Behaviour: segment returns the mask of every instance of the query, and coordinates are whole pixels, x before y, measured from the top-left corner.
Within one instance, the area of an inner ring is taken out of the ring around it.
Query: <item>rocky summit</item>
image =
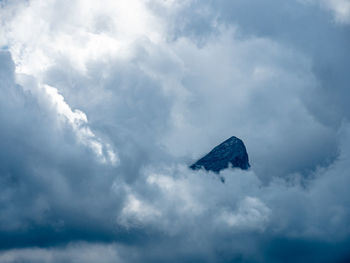
[[[248,156],[245,145],[244,145],[243,141],[233,135],[232,137],[228,139],[214,148],[206,155],[190,166],[191,169],[195,170],[203,168],[208,171],[212,171],[218,173],[222,170],[228,168],[230,163],[234,167],[239,168],[245,170],[250,167]]]

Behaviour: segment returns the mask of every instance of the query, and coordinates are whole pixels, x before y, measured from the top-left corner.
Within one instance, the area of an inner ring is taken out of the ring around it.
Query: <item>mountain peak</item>
[[[245,145],[242,140],[234,136],[231,137],[212,149],[209,153],[190,166],[191,169],[196,170],[203,168],[208,171],[212,171],[218,173],[222,170],[228,168],[230,163],[234,167],[246,170],[250,167],[248,156]]]

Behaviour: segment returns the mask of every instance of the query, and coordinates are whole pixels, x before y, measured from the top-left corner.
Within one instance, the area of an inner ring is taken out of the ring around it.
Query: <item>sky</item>
[[[350,97],[350,0],[117,0],[0,0],[0,263],[59,263],[98,262],[107,263],[162,262],[313,263],[344,263],[350,261],[350,130],[348,101]],[[215,173],[189,170],[188,166],[232,135],[244,140],[251,168],[246,171],[229,168],[220,173],[225,183]]]

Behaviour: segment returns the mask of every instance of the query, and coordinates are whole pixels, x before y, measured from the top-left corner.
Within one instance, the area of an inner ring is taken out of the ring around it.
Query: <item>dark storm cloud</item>
[[[349,28],[343,15],[340,19],[334,3],[317,5],[313,2],[289,1],[282,4],[275,1],[160,1],[148,2],[147,9],[142,2],[132,1],[126,6],[120,2],[106,1],[101,4],[94,1],[51,1],[44,5],[38,0],[23,3],[19,2],[2,6],[1,45],[10,47],[0,56],[0,147],[0,234],[1,262],[259,262],[346,262],[349,257],[350,198],[347,187],[350,180],[348,173],[350,136],[346,103],[348,79],[346,72],[349,54],[347,50]],[[246,144],[252,165],[251,171],[226,170],[220,174],[226,178],[225,185],[214,174],[190,171],[186,165],[232,134],[241,137]]]
[[[22,88],[14,82],[14,64],[8,52],[1,52],[0,67],[1,107],[0,120],[1,124],[0,141],[2,150],[0,155],[1,187],[1,205],[0,228],[1,234],[0,243],[2,248],[21,246],[42,245],[51,245],[58,242],[83,238],[92,240],[109,239],[111,229],[100,224],[96,226],[94,222],[101,220],[101,208],[104,214],[112,211],[111,207],[118,210],[117,195],[105,191],[104,197],[97,194],[101,189],[108,188],[114,178],[112,174],[113,168],[106,168],[96,160],[93,152],[77,143],[77,139],[71,127],[64,122],[60,125],[54,111],[42,104],[29,92],[23,92]],[[100,202],[105,204],[103,208],[99,206]],[[87,233],[86,229],[92,230]],[[102,220],[106,223],[104,216]]]

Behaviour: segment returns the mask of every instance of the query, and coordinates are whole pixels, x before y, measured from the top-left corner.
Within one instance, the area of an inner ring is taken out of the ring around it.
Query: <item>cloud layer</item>
[[[0,183],[0,262],[7,262],[234,262],[346,262],[349,257],[350,196],[347,189],[350,179],[347,170],[350,160],[350,134],[348,101],[349,32],[347,1],[288,1],[281,6],[277,0],[255,1],[159,1],[51,1],[34,0],[30,1],[0,1],[0,56]],[[224,185],[215,174],[188,170],[189,164],[232,135],[238,136],[245,142],[252,167],[249,171],[228,169],[219,174],[226,179]]]

